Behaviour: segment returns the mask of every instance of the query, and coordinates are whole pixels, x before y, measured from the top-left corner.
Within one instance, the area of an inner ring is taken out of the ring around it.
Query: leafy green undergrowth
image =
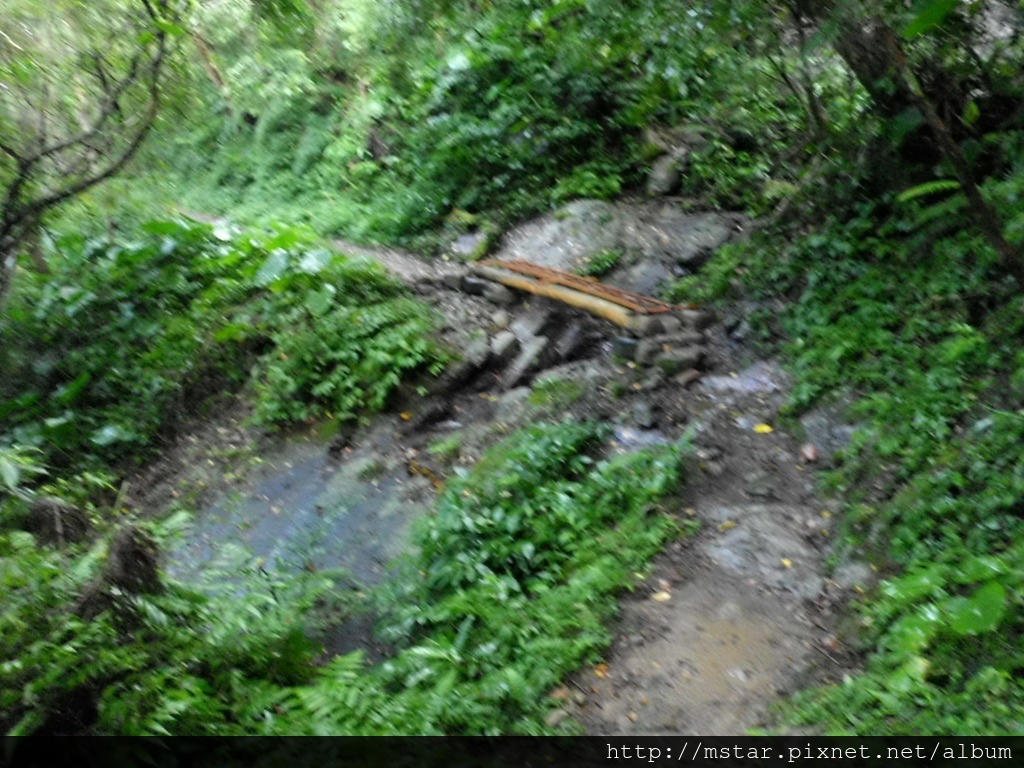
[[[0,337],[6,339],[0,361],[0,434],[5,442],[42,449],[44,462],[56,468],[106,466],[148,455],[157,437],[170,431],[212,395],[255,384],[257,418],[270,424],[322,416],[349,418],[366,409],[379,409],[402,376],[417,368],[439,365],[440,355],[430,341],[433,318],[426,306],[413,300],[377,265],[318,248],[309,234],[289,229],[249,236],[192,222],[149,222],[137,238],[87,240],[76,235],[59,239],[51,256],[52,275],[23,274],[0,322]]]
[[[758,236],[749,244],[730,248],[712,263],[706,293],[726,293],[737,283],[754,296],[790,298],[785,311],[757,316],[762,334],[784,333],[786,355],[797,378],[790,408],[792,414],[845,392],[856,398],[850,416],[862,425],[828,482],[847,503],[847,539],[880,557],[883,567],[900,571],[860,604],[867,667],[845,683],[801,694],[791,714],[794,721],[833,731],[875,735],[950,732],[975,734],[1024,731],[1024,656],[1019,652],[1024,623],[1024,467],[1019,450],[1024,433],[1024,411],[1018,410],[1024,383],[1024,301],[1008,282],[995,276],[993,255],[977,235],[958,229],[946,203],[927,207],[868,205],[780,248],[780,233]],[[678,288],[682,296],[697,287],[692,279]]]
[[[27,532],[0,534],[0,581],[5,591],[5,611],[0,616],[0,643],[7,657],[0,667],[3,727],[20,732],[55,730],[96,733],[251,734],[542,734],[549,691],[584,662],[596,660],[611,638],[603,624],[615,610],[615,593],[633,583],[647,562],[681,528],[659,505],[679,485],[681,445],[601,459],[609,429],[603,425],[565,423],[531,426],[493,447],[473,470],[449,483],[434,513],[422,521],[407,567],[381,599],[386,637],[400,648],[390,659],[368,668],[359,653],[338,657],[319,670],[312,666],[309,607],[328,590],[323,578],[272,579],[254,565],[224,570],[230,580],[203,591],[172,582],[162,594],[116,598],[114,609],[89,622],[75,617],[69,609],[103,562],[103,545],[82,553],[42,549]]]
[[[729,11],[662,0],[623,3],[619,0],[532,0],[479,7],[463,3],[370,4],[346,21],[338,46],[311,52],[308,40],[268,34],[260,51],[253,51],[250,30],[221,29],[233,109],[228,113],[216,92],[192,111],[200,119],[163,126],[145,161],[175,179],[192,209],[229,214],[236,220],[253,221],[269,216],[360,239],[407,240],[442,226],[454,210],[468,211],[498,226],[577,198],[609,199],[640,186],[650,162],[662,149],[644,140],[645,127],[688,125],[706,137],[685,177],[685,192],[723,206],[763,208],[762,188],[794,181],[786,160],[804,132],[803,98],[778,86],[777,67],[797,68],[797,57],[776,40],[754,41],[763,18],[754,5]],[[820,98],[841,103],[832,118],[842,126],[858,97],[831,62],[815,72]]]

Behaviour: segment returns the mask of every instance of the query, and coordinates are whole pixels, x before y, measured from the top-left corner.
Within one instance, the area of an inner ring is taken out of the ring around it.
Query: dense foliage
[[[51,260],[58,273],[25,282],[0,321],[0,334],[10,341],[1,352],[4,377],[0,382],[0,431],[16,444],[42,449],[44,462],[53,466],[80,468],[143,458],[153,449],[156,436],[170,434],[182,419],[199,414],[195,404],[221,392],[237,390],[250,380],[256,392],[256,415],[266,422],[296,421],[319,415],[348,419],[367,409],[380,409],[405,372],[437,363],[440,358],[429,337],[433,319],[425,306],[412,300],[379,266],[315,246],[308,234],[286,229],[259,236],[246,236],[193,222],[150,222],[135,240],[93,239],[72,234],[56,242]]]
[[[658,509],[658,501],[678,486],[681,455],[679,446],[599,460],[606,429],[596,424],[567,424],[534,426],[495,446],[471,473],[452,482],[417,536],[419,548],[403,576],[380,601],[390,636],[401,648],[386,662],[367,668],[360,653],[338,657],[321,669],[314,668],[311,607],[331,586],[322,576],[272,578],[256,563],[230,559],[202,585],[169,584],[161,593],[118,597],[110,609],[88,622],[74,612],[104,557],[104,543],[80,552],[40,548],[30,533],[10,532],[0,535],[0,580],[6,595],[0,635],[8,659],[0,667],[1,727],[16,733],[43,731],[124,734],[333,734],[542,733],[546,694],[584,661],[594,661],[610,638],[602,623],[614,609],[614,596],[679,527]],[[176,521],[157,527],[167,535]]]
[[[246,390],[267,424],[335,417],[381,408],[402,376],[439,364],[429,313],[372,266],[318,248],[309,236],[279,227],[264,236],[168,221],[168,208],[225,214],[262,228],[267,220],[309,225],[317,235],[414,242],[430,248],[477,228],[487,248],[507,223],[577,197],[611,198],[638,192],[666,129],[691,137],[680,193],[691,206],[734,206],[760,216],[760,233],[728,248],[668,291],[678,300],[761,302],[752,319],[760,342],[782,351],[798,377],[790,413],[833,399],[847,400],[861,428],[827,481],[846,503],[845,546],[864,549],[886,578],[858,607],[862,672],[841,684],[801,694],[789,717],[823,731],[877,733],[1024,731],[1024,24],[1015,4],[989,0],[224,0],[192,4],[60,0],[51,21],[26,0],[5,4],[0,19],[0,582],[10,594],[1,618],[0,726],[54,731],[320,733],[540,732],[545,690],[604,643],[611,596],[674,529],[653,504],[675,481],[678,453],[595,460],[602,430],[594,425],[541,426],[512,438],[466,477],[452,482],[420,537],[421,550],[386,603],[388,635],[401,646],[388,663],[369,669],[352,655],[315,670],[304,611],[322,593],[323,581],[266,585],[255,572],[245,598],[173,584],[86,621],[73,610],[84,589],[98,577],[106,544],[53,548],[17,528],[42,488],[110,517],[112,489],[125,465],[151,455],[207,395]],[[104,174],[155,119],[152,141],[119,185],[78,197],[74,182]],[[60,215],[30,205],[64,189],[76,190]],[[622,255],[602,253],[584,271],[596,275]],[[533,396],[557,402],[571,390],[552,387]]]

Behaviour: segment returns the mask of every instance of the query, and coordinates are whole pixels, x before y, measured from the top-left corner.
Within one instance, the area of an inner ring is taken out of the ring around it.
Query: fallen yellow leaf
[[[727,520],[722,523],[718,526],[718,530],[724,532],[736,527],[737,523],[731,520]]]
[[[652,599],[658,602],[668,602],[671,598],[671,594],[666,591],[660,591],[652,594]]]
[[[767,434],[774,432],[773,427],[765,423],[760,423],[754,426],[754,431],[759,434]]]
[[[401,420],[407,421],[411,419],[413,414],[409,411],[407,411],[400,413]]]
[[[786,568],[790,568],[794,565],[793,564],[791,560],[787,558],[783,558],[781,561],[783,566]]]
[[[607,678],[608,674],[609,667],[607,663],[602,662],[595,666],[594,670],[594,674],[599,678],[603,679]]]

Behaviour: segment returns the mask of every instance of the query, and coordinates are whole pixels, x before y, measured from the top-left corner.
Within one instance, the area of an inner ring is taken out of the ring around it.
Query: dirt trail
[[[772,704],[813,680],[837,679],[850,668],[850,657],[836,637],[835,606],[846,600],[855,584],[826,580],[824,559],[831,546],[834,506],[816,496],[812,462],[817,453],[777,427],[777,417],[791,383],[777,363],[761,361],[743,368],[738,361],[745,351],[730,340],[719,325],[709,330],[713,350],[712,371],[692,387],[668,386],[644,398],[663,418],[666,432],[687,422],[696,433],[695,452],[678,511],[681,516],[695,516],[703,522],[702,532],[691,540],[676,543],[658,559],[648,580],[624,600],[614,643],[602,665],[579,672],[572,681],[576,694],[562,711],[581,720],[590,734],[738,734],[765,724]],[[381,261],[412,283],[425,276],[414,255],[389,256]]]
[[[786,400],[791,381],[777,364],[765,360],[741,367],[742,347],[732,342],[719,324],[708,331],[712,352],[708,375],[689,388],[671,382],[637,400],[661,415],[659,427],[674,439],[687,421],[695,434],[695,454],[678,508],[680,516],[695,516],[703,522],[702,532],[692,539],[675,543],[657,560],[647,581],[622,601],[622,613],[606,663],[579,672],[571,682],[575,693],[549,722],[558,722],[561,711],[582,721],[590,734],[739,734],[767,723],[771,704],[814,680],[837,679],[850,669],[850,657],[837,638],[835,609],[857,584],[826,579],[824,559],[831,546],[834,506],[816,496],[813,472],[818,451],[806,448],[776,425],[779,410]],[[440,281],[436,266],[425,267],[415,256],[388,251],[380,260],[408,282]],[[630,374],[606,359],[589,361],[589,376]],[[600,386],[590,401],[597,414],[615,408],[603,400]],[[557,370],[543,376],[575,374]]]
[[[623,442],[639,444],[677,439],[688,428],[694,435],[694,452],[674,514],[703,522],[700,534],[671,544],[636,590],[623,598],[612,645],[602,664],[576,672],[565,688],[551,692],[559,706],[548,717],[552,725],[575,717],[590,734],[739,734],[770,722],[770,707],[787,694],[815,681],[838,679],[851,668],[852,657],[837,638],[836,610],[858,586],[856,576],[827,578],[824,560],[832,542],[833,507],[816,495],[814,477],[819,450],[809,450],[779,427],[778,416],[791,384],[779,365],[769,361],[740,361],[750,353],[728,336],[721,322],[704,333],[704,375],[670,374],[610,355],[624,343],[614,326],[545,300],[499,292],[500,302],[458,289],[464,268],[454,263],[422,260],[411,253],[333,242],[340,251],[376,259],[433,304],[446,319],[441,338],[465,354],[447,389],[425,399],[410,395],[402,415],[381,415],[367,434],[354,435],[351,444],[392,473],[410,471],[433,477],[452,470],[431,456],[430,445],[451,438],[460,445],[454,465],[470,466],[499,435],[538,418],[597,418],[616,423]],[[543,381],[572,382],[580,391],[568,401],[531,406],[537,383]],[[500,342],[516,342],[507,356]]]
[[[802,463],[798,441],[772,426],[786,395],[788,380],[776,365],[762,362],[736,372],[729,356],[716,361],[721,374],[708,376],[684,395],[696,434],[696,454],[682,495],[683,514],[695,515],[705,524],[695,539],[675,544],[656,561],[651,577],[623,602],[621,619],[605,666],[579,672],[574,683],[587,694],[570,713],[582,719],[590,734],[738,734],[764,724],[772,703],[814,679],[837,678],[849,668],[835,633],[834,604],[844,599],[847,586],[825,579],[823,559],[829,546],[833,520],[830,505],[815,497],[812,467]]]

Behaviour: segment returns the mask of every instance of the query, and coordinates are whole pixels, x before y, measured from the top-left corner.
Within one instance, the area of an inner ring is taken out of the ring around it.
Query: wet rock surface
[[[509,232],[495,257],[502,260],[523,260],[571,272],[584,266],[595,256],[609,252],[618,252],[622,256],[613,270],[601,279],[612,285],[645,294],[655,293],[668,279],[686,274],[702,266],[718,247],[741,236],[749,223],[743,214],[724,212],[688,212],[669,201],[624,202],[607,202],[595,200],[579,200],[568,204],[552,214],[524,224]]]

